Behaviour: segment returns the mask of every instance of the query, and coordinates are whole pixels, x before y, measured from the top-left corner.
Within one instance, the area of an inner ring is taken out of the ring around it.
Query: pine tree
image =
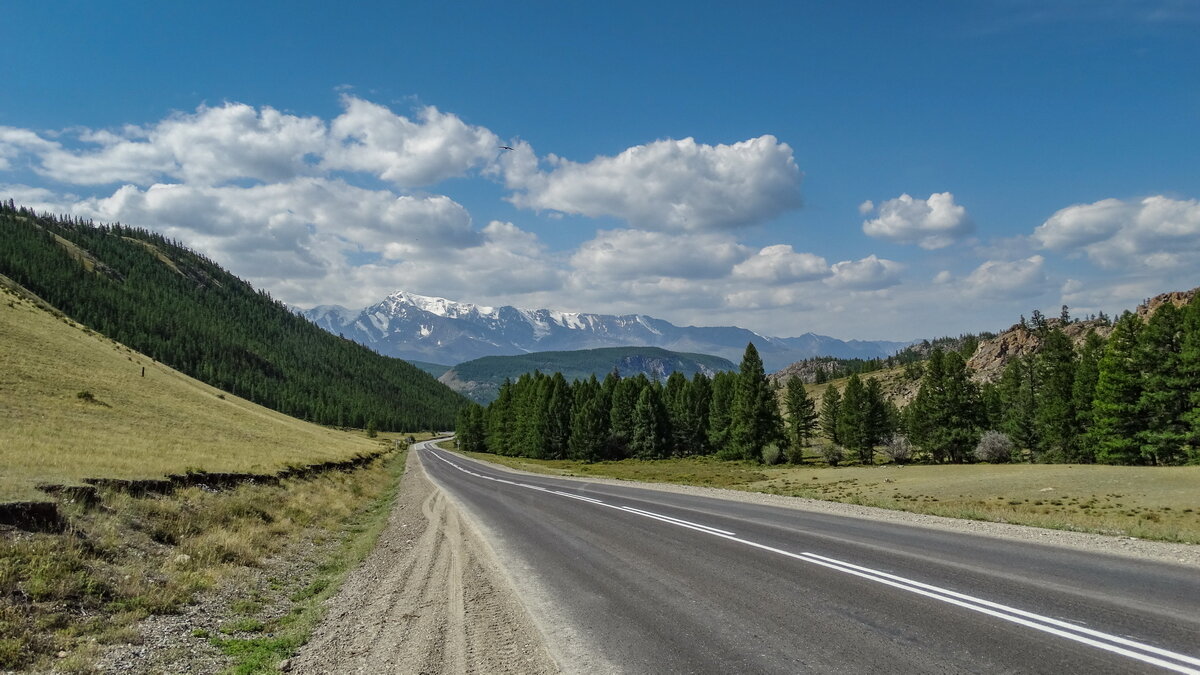
[[[1034,452],[1040,446],[1036,421],[1036,401],[1039,381],[1033,359],[1026,357],[1018,357],[1010,361],[1003,372],[998,387],[1003,410],[1000,428],[1017,446]]]
[[[1130,312],[1125,312],[1115,324],[1098,365],[1096,396],[1093,404],[1091,441],[1095,448],[1098,462],[1109,464],[1137,464],[1142,457],[1138,435],[1145,428],[1139,415],[1139,402],[1141,395],[1141,375],[1137,361],[1138,337],[1142,327],[1140,318]]]
[[[1057,327],[1048,331],[1034,363],[1040,385],[1036,399],[1035,421],[1037,432],[1038,450],[1048,459],[1060,461],[1073,456],[1078,434],[1073,393],[1076,364],[1074,351],[1070,339],[1062,330]]]
[[[1183,344],[1183,314],[1172,304],[1168,302],[1157,309],[1151,316],[1138,336],[1137,355],[1138,366],[1143,375],[1143,385],[1138,404],[1139,413],[1144,425],[1138,436],[1143,462],[1150,464],[1180,464],[1186,457],[1185,445],[1191,433],[1185,415],[1190,412],[1188,381],[1182,358]]]
[[[798,376],[793,375],[787,380],[785,392],[785,407],[787,414],[787,427],[790,444],[794,457],[798,458],[802,456],[803,449],[807,446],[816,428],[818,416],[814,401],[808,396],[805,385]]]
[[[1092,405],[1095,397],[1099,371],[1098,365],[1104,349],[1104,341],[1094,331],[1088,333],[1078,355],[1072,390],[1073,407],[1075,411],[1076,419],[1075,424],[1078,435],[1068,460],[1088,463],[1096,461],[1095,450],[1090,441],[1092,425]]]
[[[822,433],[835,445],[840,445],[841,441],[838,424],[841,414],[842,398],[838,389],[834,385],[829,385],[822,396],[821,407],[819,417],[819,423]]]
[[[517,454],[512,443],[513,423],[514,412],[513,407],[513,383],[507,377],[500,387],[497,399],[488,406],[487,436],[486,441],[489,451],[495,454],[509,456]]]
[[[1182,335],[1180,357],[1180,371],[1184,381],[1184,388],[1187,392],[1189,410],[1182,416],[1188,427],[1188,438],[1187,443],[1189,462],[1200,463],[1200,293],[1197,293],[1184,308],[1182,319]]]
[[[870,443],[868,426],[869,408],[865,387],[857,374],[852,374],[847,382],[842,398],[837,425],[838,436],[843,446],[857,455],[860,462],[864,464],[872,464],[873,449]]]
[[[761,461],[763,447],[782,438],[782,426],[776,397],[765,374],[763,364],[753,343],[748,343],[740,367],[733,401],[730,434],[731,454],[738,455],[742,458]]]

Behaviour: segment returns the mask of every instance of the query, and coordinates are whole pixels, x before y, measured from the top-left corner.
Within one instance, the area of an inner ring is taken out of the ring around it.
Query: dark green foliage
[[[1188,437],[1186,445],[1189,463],[1200,463],[1200,294],[1196,294],[1184,309],[1182,321],[1183,329],[1180,358],[1180,371],[1188,388],[1188,411],[1184,413],[1183,418],[1187,426]]]
[[[651,383],[641,389],[634,410],[632,436],[630,442],[630,455],[640,459],[657,459],[666,457],[670,454],[668,417],[656,383]]]
[[[473,404],[460,409],[457,417],[456,430],[456,438],[459,449],[469,452],[486,452],[487,448],[485,441],[486,435],[484,411],[481,406]]]
[[[909,437],[937,462],[948,461],[958,463],[965,462],[979,439],[983,411],[977,387],[969,380],[964,361],[958,352],[942,353],[940,349],[935,349],[928,363],[918,395],[911,405],[908,415]]]
[[[839,445],[841,441],[839,431],[839,420],[841,416],[842,397],[838,389],[834,386],[830,385],[823,394],[819,416],[819,423],[822,433],[835,445]]]
[[[732,406],[738,378],[737,372],[725,371],[716,374],[713,378],[708,430],[708,446],[714,450],[720,450],[728,444],[730,426],[732,419]]]
[[[802,451],[809,443],[816,430],[818,417],[814,401],[808,396],[804,383],[797,377],[793,376],[789,378],[786,384],[784,405],[787,415],[786,424],[791,451],[788,456],[798,460],[802,455]]]
[[[1034,420],[1037,431],[1038,448],[1044,460],[1060,461],[1076,457],[1075,447],[1079,432],[1074,405],[1074,383],[1076,368],[1075,352],[1070,340],[1060,328],[1054,328],[1047,332],[1040,351],[1034,360],[1034,364],[1040,385],[1036,397],[1036,409]]]
[[[1189,383],[1182,362],[1183,340],[1183,313],[1171,303],[1165,303],[1151,315],[1140,334],[1135,357],[1143,377],[1138,409],[1144,427],[1138,434],[1142,462],[1149,464],[1178,464],[1186,460],[1185,444],[1190,436],[1190,426],[1184,418],[1191,408],[1190,395],[1195,383]]]
[[[753,343],[748,343],[740,367],[733,401],[729,443],[731,453],[745,459],[761,461],[764,445],[783,439],[782,427],[777,400],[766,376],[762,362]]]
[[[410,364],[381,356],[369,349],[327,333],[202,256],[153,232],[119,225],[96,226],[89,222],[56,219],[6,207],[0,208],[0,271],[77,321],[190,376],[286,414],[322,424],[364,427],[373,419],[380,430],[450,429],[465,400]]]
[[[1092,427],[1092,403],[1095,397],[1099,373],[1099,361],[1104,349],[1104,341],[1094,332],[1090,332],[1079,351],[1072,391],[1073,406],[1076,417],[1076,427],[1079,435],[1074,444],[1074,454],[1067,460],[1089,463],[1095,461],[1095,452],[1091,443],[1086,442]]]
[[[841,401],[840,413],[837,420],[837,433],[840,443],[848,450],[856,455],[862,464],[871,464],[872,448],[868,422],[869,408],[865,387],[858,375],[852,375],[847,382]]]
[[[608,412],[603,406],[603,399],[597,395],[580,401],[572,418],[572,430],[569,442],[569,453],[571,458],[591,462],[598,461],[603,458],[607,442]]]
[[[1001,410],[998,427],[1019,447],[1034,451],[1040,446],[1036,418],[1037,393],[1039,388],[1038,372],[1032,358],[1016,358],[1011,361],[1005,369],[997,386]]]
[[[1142,391],[1142,382],[1137,356],[1139,335],[1142,327],[1141,320],[1134,314],[1127,312],[1116,322],[1099,363],[1096,393],[1092,410],[1092,428],[1090,436],[1099,462],[1111,464],[1138,464],[1142,458],[1138,437],[1144,426],[1139,414],[1139,402]]]

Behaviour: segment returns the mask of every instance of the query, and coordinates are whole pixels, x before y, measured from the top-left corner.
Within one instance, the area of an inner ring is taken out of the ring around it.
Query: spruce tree
[[[1095,448],[1098,462],[1109,464],[1138,464],[1142,458],[1138,437],[1145,427],[1138,413],[1142,387],[1137,355],[1138,337],[1142,327],[1140,318],[1130,312],[1125,312],[1115,324],[1099,363],[1095,398],[1093,403],[1091,441]]]
[[[731,453],[746,459],[761,461],[763,447],[782,438],[782,426],[776,397],[765,374],[763,364],[753,343],[748,343],[740,367],[733,401],[730,434]]]
[[[808,396],[805,385],[798,376],[792,375],[787,381],[785,391],[785,407],[787,414],[787,429],[792,452],[791,457],[798,459],[802,457],[803,449],[807,447],[816,427],[818,416],[814,401]]]

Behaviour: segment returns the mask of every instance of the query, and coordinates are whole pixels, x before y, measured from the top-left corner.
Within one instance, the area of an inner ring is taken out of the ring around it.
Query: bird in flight
[[[510,146],[500,146],[499,150],[500,149],[503,150],[507,150],[511,151],[515,149],[514,148]]]

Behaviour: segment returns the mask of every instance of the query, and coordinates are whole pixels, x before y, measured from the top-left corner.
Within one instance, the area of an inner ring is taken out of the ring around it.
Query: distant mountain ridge
[[[458,364],[439,377],[439,381],[471,399],[486,404],[495,399],[501,385],[505,379],[517,380],[521,375],[537,370],[547,374],[560,372],[568,382],[587,378],[594,374],[601,380],[615,369],[623,378],[643,374],[654,380],[663,381],[675,371],[689,378],[700,372],[710,377],[719,371],[737,370],[730,360],[714,356],[674,352],[656,347],[618,347],[574,351],[556,351],[508,356],[490,356]]]
[[[333,305],[319,306],[299,312],[318,326],[388,355],[410,360],[455,364],[487,356],[504,356],[546,351],[567,351],[625,346],[652,346],[674,351],[715,355],[738,363],[748,342],[754,342],[768,370],[777,370],[793,362],[818,355],[845,358],[884,358],[911,343],[907,342],[843,340],[809,333],[785,338],[766,336],[738,327],[681,327],[664,320],[640,314],[616,315],[485,306],[399,291],[360,311]]]

